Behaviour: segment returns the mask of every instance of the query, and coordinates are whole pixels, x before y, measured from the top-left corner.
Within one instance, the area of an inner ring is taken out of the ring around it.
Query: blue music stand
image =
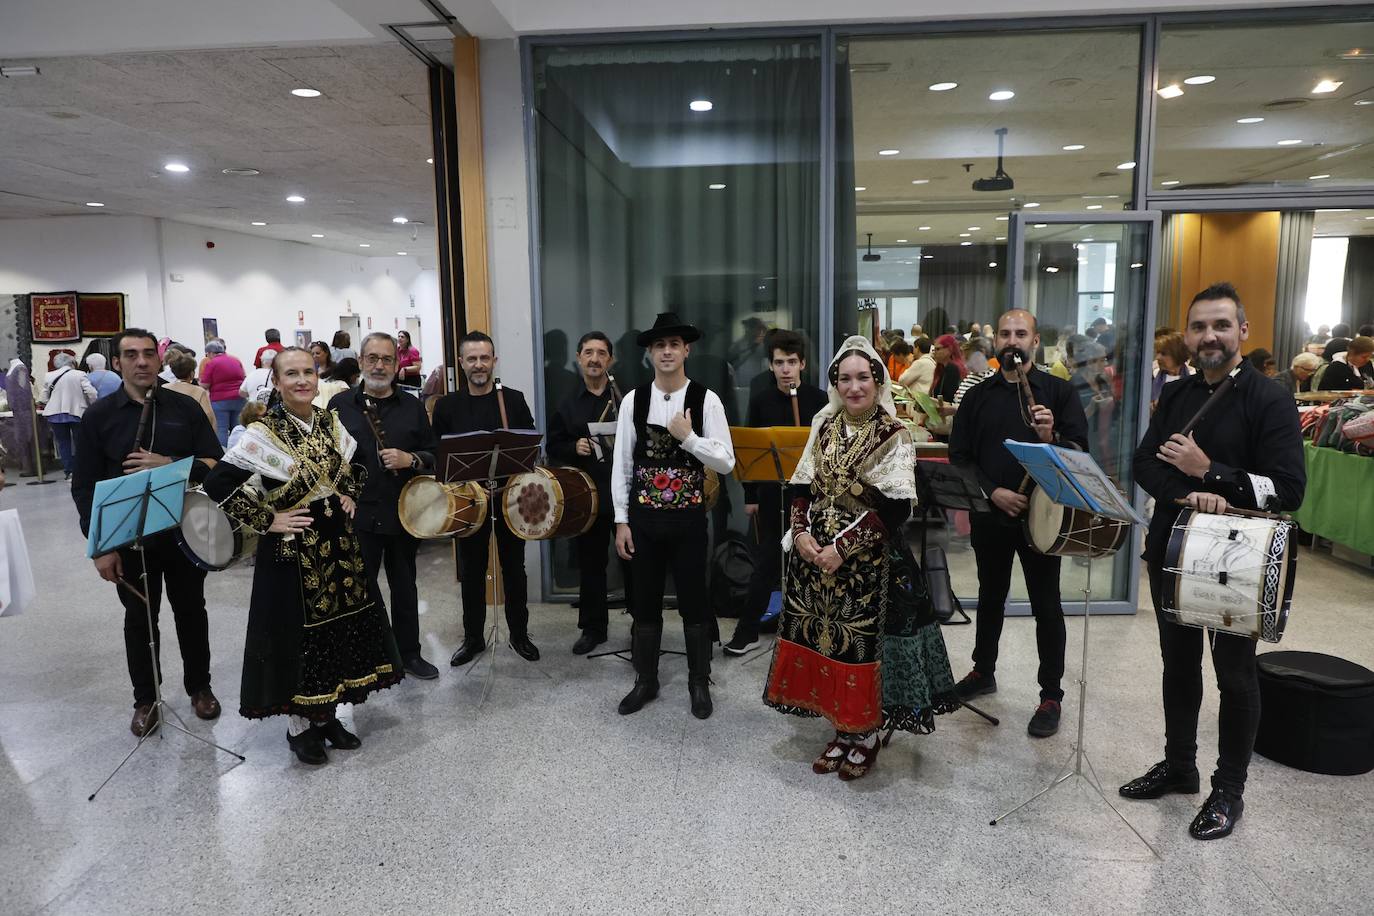
[[[155,731],[161,739],[163,726],[167,725],[207,745],[244,761],[245,757],[189,731],[180,716],[165,703],[161,690],[161,672],[156,646],[144,543],[145,538],[179,526],[193,459],[188,457],[166,465],[96,482],[87,547],[88,556],[95,558],[126,547],[138,553],[142,589],[122,577],[117,582],[144,601],[149,635],[149,650],[154,672],[156,725],[140,737],[137,744],[97,789],[87,797],[91,802]],[[168,712],[176,722],[166,720]]]

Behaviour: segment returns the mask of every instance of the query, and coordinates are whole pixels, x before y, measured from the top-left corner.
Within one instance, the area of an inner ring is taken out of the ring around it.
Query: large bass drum
[[[471,535],[481,528],[487,517],[488,501],[486,491],[474,482],[440,482],[432,475],[417,475],[404,485],[399,496],[398,514],[400,522],[407,532],[416,538],[433,539],[452,537],[462,538]]]
[[[538,467],[534,471],[512,475],[502,493],[502,509],[508,528],[521,539],[536,540],[577,536],[589,530],[595,522],[597,514],[597,487],[591,477],[578,469],[563,467]]]
[[[222,571],[254,554],[259,538],[258,533],[230,518],[211,497],[198,487],[192,487],[184,494],[183,509],[180,525],[175,531],[175,538],[182,551],[195,566],[205,571]]]
[[[1178,623],[1222,631],[1275,643],[1280,642],[1289,616],[1296,569],[1295,523],[1287,520],[1204,513],[1189,509],[1181,510],[1173,526],[1165,558],[1160,607]]]
[[[1034,549],[1045,555],[1097,558],[1116,552],[1126,544],[1130,529],[1127,523],[1055,503],[1042,488],[1036,487],[1030,495],[1028,510],[1022,521],[1027,540]]]

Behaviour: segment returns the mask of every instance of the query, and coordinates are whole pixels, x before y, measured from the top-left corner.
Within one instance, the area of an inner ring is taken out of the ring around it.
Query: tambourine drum
[[[441,482],[431,475],[419,475],[411,479],[402,487],[398,502],[399,520],[406,531],[416,538],[433,539],[452,537],[462,538],[471,535],[481,528],[487,517],[488,500],[485,490],[474,482]]]
[[[577,536],[587,531],[594,524],[597,514],[597,488],[590,476],[575,468],[557,467],[539,467],[532,471],[511,476],[502,493],[502,509],[507,525],[514,534],[526,540],[538,540]]]
[[[185,492],[181,522],[175,533],[175,538],[182,551],[195,566],[205,571],[221,571],[239,562],[255,552],[259,537],[258,533],[236,522],[227,515],[212,498],[196,486]]]
[[[1177,623],[1223,631],[1275,643],[1280,642],[1289,616],[1296,571],[1296,550],[1292,534],[1297,526],[1286,520],[1212,514],[1186,509],[1180,512],[1172,528],[1165,559],[1161,607]]]
[[[1055,503],[1043,489],[1037,487],[1030,495],[1028,509],[1022,523],[1028,541],[1035,550],[1046,555],[1096,558],[1113,553],[1125,546],[1130,529],[1127,523]]]

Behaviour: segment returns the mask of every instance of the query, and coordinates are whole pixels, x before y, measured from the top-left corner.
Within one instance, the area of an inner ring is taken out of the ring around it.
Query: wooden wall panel
[[[1227,213],[1177,214],[1170,219],[1170,228],[1174,235],[1174,256],[1169,283],[1169,324],[1182,330],[1187,306],[1194,294],[1212,283],[1229,280],[1236,288],[1244,302],[1250,327],[1250,337],[1243,347],[1244,352],[1260,347],[1273,350],[1280,214],[1276,211]]]
[[[480,79],[477,38],[468,37],[454,38],[455,105],[457,112],[457,131],[459,186],[467,325],[470,330],[492,331],[487,254]]]

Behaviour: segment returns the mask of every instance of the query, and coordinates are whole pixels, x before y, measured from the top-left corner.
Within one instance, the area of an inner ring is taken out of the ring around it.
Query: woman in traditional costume
[[[786,595],[764,701],[781,712],[806,717],[825,717],[836,732],[812,767],[817,774],[837,773],[844,780],[858,779],[871,770],[879,750],[879,730],[903,730],[922,735],[933,730],[934,716],[957,708],[951,669],[922,571],[906,544],[901,530],[915,497],[914,452],[907,430],[897,421],[884,365],[866,338],[856,335],[846,340],[829,366],[830,404],[817,413],[804,454],[792,478],[791,530],[783,539],[788,554]]]
[[[205,490],[234,520],[263,535],[257,548],[243,665],[240,712],[246,719],[288,714],[288,744],[300,760],[311,765],[326,763],[325,742],[337,749],[354,749],[362,743],[335,717],[339,703],[363,703],[369,693],[398,683],[403,671],[394,638],[382,609],[369,596],[367,572],[351,522],[363,472],[349,463],[357,445],[334,413],[311,405],[319,386],[314,362],[308,351],[289,346],[276,355],[271,368],[276,393],[266,415],[252,423],[204,481]]]

